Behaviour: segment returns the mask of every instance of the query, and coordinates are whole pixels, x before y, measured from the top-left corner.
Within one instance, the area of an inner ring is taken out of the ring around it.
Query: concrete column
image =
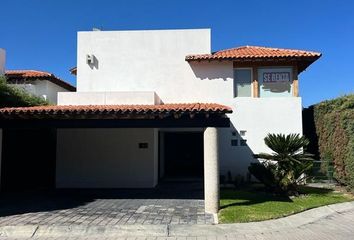
[[[218,135],[217,128],[211,127],[207,127],[204,132],[204,179],[205,211],[208,213],[217,213],[219,209],[219,164]]]

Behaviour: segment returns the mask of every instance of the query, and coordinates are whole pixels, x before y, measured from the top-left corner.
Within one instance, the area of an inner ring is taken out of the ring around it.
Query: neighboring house
[[[250,46],[246,46],[211,52],[211,34],[209,29],[194,29],[190,30],[110,31],[78,32],[77,68],[70,69],[72,73],[77,74],[77,92],[58,93],[58,106],[0,110],[0,125],[4,130],[4,142],[6,142],[5,130],[10,126],[38,124],[55,130],[55,166],[51,180],[56,188],[154,188],[162,179],[204,179],[205,207],[207,212],[217,212],[219,201],[219,175],[247,176],[247,168],[254,159],[252,153],[269,152],[263,140],[267,133],[302,133],[302,104],[299,95],[299,74],[320,57],[320,53],[307,51]]]
[[[76,88],[70,84],[62,80],[51,73],[46,72],[42,71],[32,70],[6,70],[5,75],[7,79],[8,84],[23,88],[23,89],[32,94],[41,97],[47,101],[52,104],[57,104],[57,96],[59,92],[71,92],[76,91]]]

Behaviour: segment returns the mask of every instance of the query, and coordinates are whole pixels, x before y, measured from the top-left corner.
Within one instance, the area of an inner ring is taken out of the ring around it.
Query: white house
[[[320,57],[320,53],[298,50],[246,46],[211,52],[211,33],[209,29],[183,30],[113,31],[78,32],[77,68],[72,70],[77,74],[77,92],[58,92],[58,106],[0,110],[0,126],[4,129],[30,121],[53,128],[56,132],[55,188],[153,188],[163,179],[204,178],[205,206],[207,212],[218,212],[219,175],[247,176],[247,169],[255,153],[268,152],[263,140],[267,133],[302,133],[302,107],[298,89],[298,75]]]
[[[5,74],[8,84],[9,84],[23,89],[29,93],[40,97],[46,100],[52,104],[57,104],[57,98],[58,92],[70,92],[77,91],[75,87],[63,80],[57,77],[53,74],[48,72],[35,70],[11,70],[5,69],[5,63],[6,57],[5,50],[0,48],[0,76]]]
[[[57,96],[59,92],[71,92],[76,91],[75,87],[61,79],[57,77],[53,74],[48,72],[35,70],[6,70],[5,75],[7,79],[7,83],[14,86],[19,87],[23,89],[31,94],[38,96],[46,100],[52,104],[57,104]]]

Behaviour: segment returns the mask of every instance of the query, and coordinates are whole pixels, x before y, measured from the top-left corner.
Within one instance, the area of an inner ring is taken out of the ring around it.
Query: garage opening
[[[202,179],[204,171],[203,156],[203,132],[160,132],[160,150],[159,167],[160,179],[171,180],[191,180]]]
[[[1,174],[1,191],[43,190],[51,189],[55,187],[55,170],[56,148],[56,129],[3,129],[3,142],[2,151]]]

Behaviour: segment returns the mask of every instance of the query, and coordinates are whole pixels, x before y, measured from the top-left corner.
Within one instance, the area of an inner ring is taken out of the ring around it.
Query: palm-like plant
[[[262,160],[261,164],[269,171],[273,174],[275,183],[282,191],[296,191],[298,181],[301,175],[311,168],[313,159],[311,154],[304,152],[303,150],[309,143],[308,139],[298,134],[291,134],[287,135],[283,134],[269,134],[264,138],[265,144],[274,152],[270,154],[266,153],[255,154],[254,157]]]

